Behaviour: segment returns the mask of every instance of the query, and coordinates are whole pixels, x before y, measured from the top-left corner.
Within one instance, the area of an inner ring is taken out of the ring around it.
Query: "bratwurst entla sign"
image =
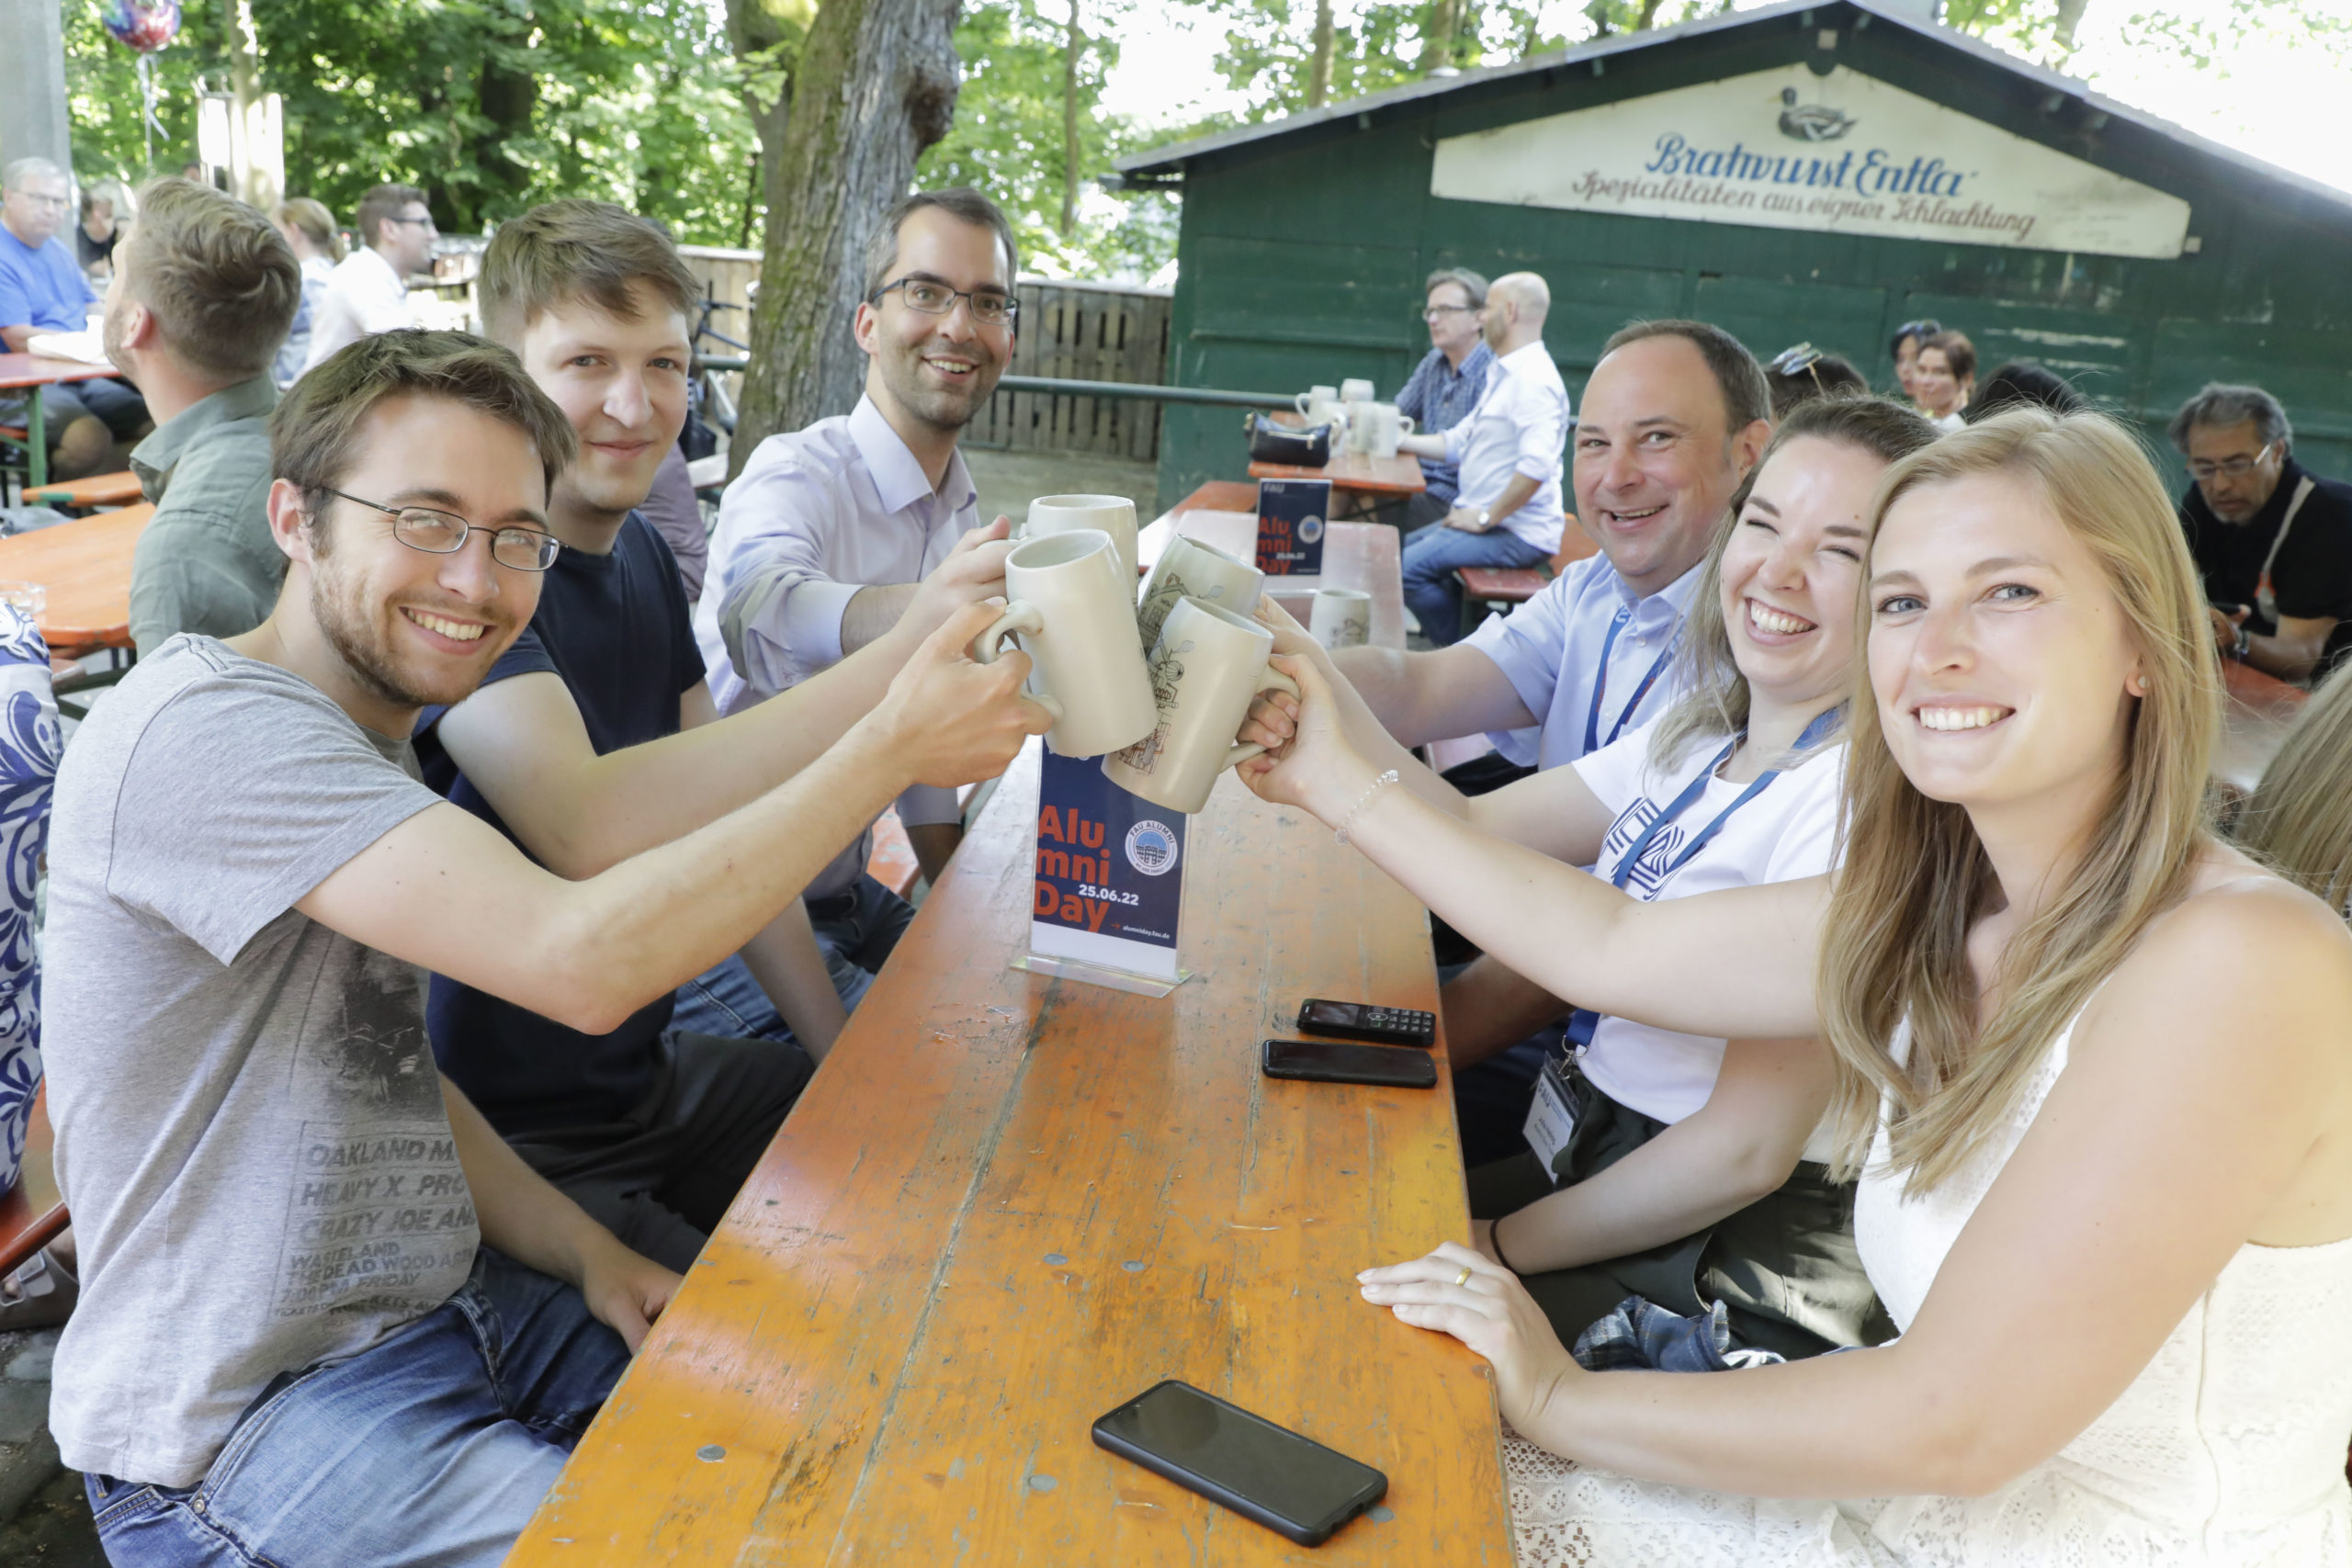
[[[2165,258],[2180,255],[2190,213],[2187,202],[1842,66],[1823,77],[1797,64],[1439,141],[1430,193],[1456,199],[2069,252]]]

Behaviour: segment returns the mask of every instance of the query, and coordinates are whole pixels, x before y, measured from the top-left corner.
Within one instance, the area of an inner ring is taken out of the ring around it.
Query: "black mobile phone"
[[[1269,1039],[1263,1042],[1263,1073],[1272,1077],[1419,1089],[1434,1089],[1437,1078],[1433,1059],[1426,1055],[1406,1052],[1386,1046],[1340,1043],[1334,1042]]]
[[[1295,1026],[1301,1032],[1386,1044],[1412,1045],[1429,1049],[1434,1045],[1435,1015],[1430,1012],[1311,998],[1302,1003]]]
[[[1385,1494],[1388,1480],[1381,1472],[1177,1380],[1167,1380],[1103,1416],[1092,1426],[1092,1440],[1101,1447],[1306,1546],[1319,1546],[1347,1521],[1374,1505]]]

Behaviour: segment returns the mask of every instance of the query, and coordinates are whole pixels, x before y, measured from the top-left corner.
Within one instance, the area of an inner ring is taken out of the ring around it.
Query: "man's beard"
[[[884,381],[900,406],[937,431],[958,433],[975,419],[990,398],[1002,371],[1002,363],[976,365],[970,390],[960,393],[953,388],[928,386],[922,379],[920,350],[887,355],[881,359]]]
[[[396,663],[385,637],[368,623],[364,608],[354,603],[356,596],[343,589],[339,574],[319,558],[313,561],[310,600],[311,612],[321,631],[356,682],[379,699],[395,706],[415,708],[459,701],[470,694],[479,682],[469,682],[463,691],[425,693],[415,690]],[[483,641],[494,644],[497,633],[486,630]],[[401,612],[392,607],[388,613],[397,615]]]

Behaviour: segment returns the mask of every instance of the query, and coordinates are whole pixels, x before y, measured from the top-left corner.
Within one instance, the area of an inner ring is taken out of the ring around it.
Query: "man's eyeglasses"
[[[885,295],[898,290],[909,308],[922,313],[935,315],[950,314],[957,299],[966,299],[973,321],[986,325],[1010,325],[1017,317],[1018,302],[1009,296],[993,290],[961,291],[944,283],[921,279],[903,278],[879,288],[868,297],[868,302],[878,305]]]
[[[1442,305],[1428,307],[1421,314],[1426,321],[1434,322],[1448,313],[1476,313],[1482,308],[1470,306]]]
[[[422,225],[434,230],[437,234],[437,227],[431,217],[393,217],[385,220],[402,225]]]
[[[323,486],[326,493],[393,517],[393,536],[408,547],[426,553],[452,554],[461,549],[475,526],[456,514],[423,507],[391,507],[368,501]],[[541,529],[504,524],[492,530],[492,558],[500,565],[521,571],[542,572],[551,568],[560,550],[560,541]]]
[[[67,196],[53,196],[19,188],[12,190],[8,194],[17,196],[34,207],[46,207],[62,209],[72,205]]]
[[[2186,464],[2193,479],[2200,484],[2209,483],[2219,478],[2239,479],[2245,476],[2268,460],[2276,443],[2266,445],[2251,457],[2239,457],[2217,462],[2199,460],[2192,460]]]

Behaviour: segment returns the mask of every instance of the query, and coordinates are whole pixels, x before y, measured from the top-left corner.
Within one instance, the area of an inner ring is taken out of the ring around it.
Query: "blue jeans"
[[[466,1284],[447,1303],[362,1355],[278,1377],[245,1412],[206,1477],[192,1488],[168,1488],[90,1474],[85,1483],[101,1540],[112,1568],[492,1568],[503,1560],[629,1360],[620,1336],[591,1317],[579,1291],[483,1248]]]
[[[795,1042],[796,1036],[739,955],[731,956],[678,989],[670,1027],[689,1032],[740,1039],[762,1038],[780,1042]]]
[[[830,897],[807,900],[814,935],[845,1009],[854,1010],[913,918],[914,907],[863,871],[851,889]]]
[[[1548,558],[1545,553],[1498,525],[1482,535],[1451,528],[1439,522],[1414,530],[1404,541],[1402,562],[1403,597],[1430,641],[1440,648],[1453,644],[1459,637],[1463,597],[1453,574],[1463,566],[1523,570]]]

